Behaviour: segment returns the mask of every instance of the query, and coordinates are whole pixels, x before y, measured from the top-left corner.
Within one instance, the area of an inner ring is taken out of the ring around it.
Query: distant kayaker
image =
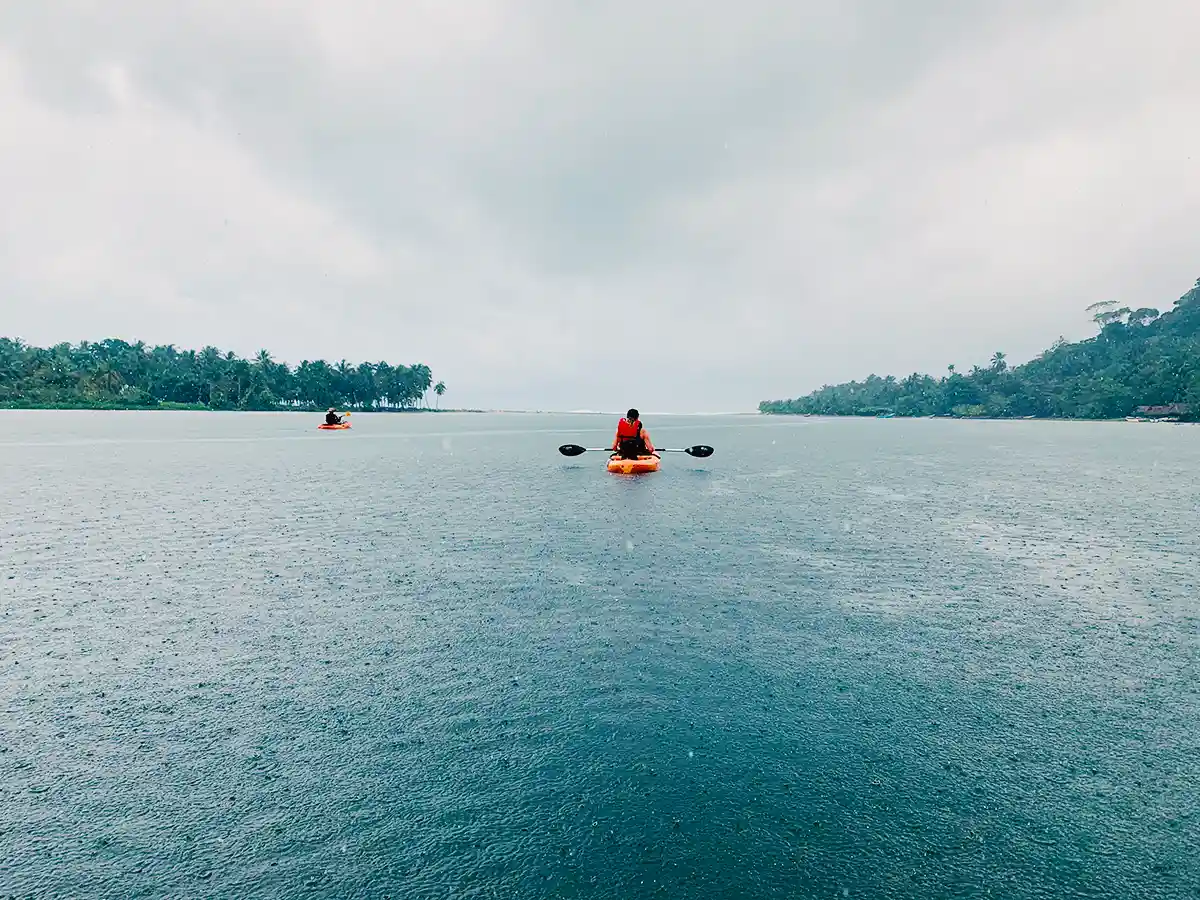
[[[618,424],[612,448],[615,455],[630,459],[655,454],[653,445],[648,434],[641,423],[638,409],[630,408],[625,416]]]
[[[330,425],[338,425],[342,424],[342,417],[337,414],[334,407],[330,407],[327,411],[325,420],[325,424]]]

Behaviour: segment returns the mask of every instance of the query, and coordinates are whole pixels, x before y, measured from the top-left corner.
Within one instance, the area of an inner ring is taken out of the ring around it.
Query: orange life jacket
[[[617,454],[625,458],[635,458],[650,453],[650,447],[645,439],[640,421],[630,423],[626,418],[622,418],[618,424],[614,449]]]
[[[619,422],[617,428],[617,440],[623,440],[641,437],[642,427],[640,420],[634,423],[630,423],[627,418],[622,418]]]

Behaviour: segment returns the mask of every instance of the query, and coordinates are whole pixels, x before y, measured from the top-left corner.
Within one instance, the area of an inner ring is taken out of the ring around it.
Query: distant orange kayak
[[[345,423],[333,425],[323,423],[317,426],[318,430],[344,430],[352,428],[350,423]]]

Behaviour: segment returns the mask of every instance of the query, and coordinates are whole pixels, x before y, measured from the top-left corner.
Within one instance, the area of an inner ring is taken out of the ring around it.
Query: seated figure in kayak
[[[641,423],[638,410],[630,408],[625,416],[618,424],[612,448],[616,456],[629,459],[656,454],[648,434]]]
[[[337,414],[334,407],[330,407],[327,411],[325,421],[325,425],[337,425],[342,424],[342,417]]]

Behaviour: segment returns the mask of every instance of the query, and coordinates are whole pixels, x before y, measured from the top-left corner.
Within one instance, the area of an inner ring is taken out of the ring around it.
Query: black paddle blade
[[[565,456],[571,457],[580,455],[586,452],[586,448],[578,445],[570,444],[566,444],[559,447],[558,449],[561,454]]]
[[[706,445],[696,445],[685,449],[685,452],[693,457],[702,458],[710,457],[714,452],[714,448]]]

